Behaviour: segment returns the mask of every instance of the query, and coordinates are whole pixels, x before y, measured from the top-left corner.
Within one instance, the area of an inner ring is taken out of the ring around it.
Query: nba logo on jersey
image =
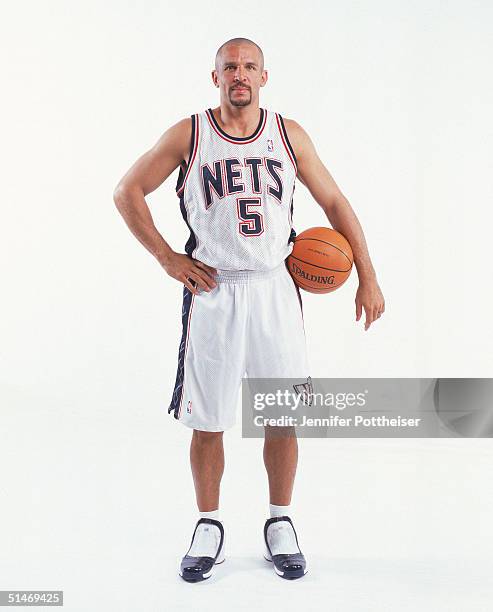
[[[189,401],[187,406],[187,410],[186,410],[188,414],[191,414],[192,412],[192,401]]]
[[[268,139],[267,142],[267,147],[269,152],[272,152],[274,149],[273,141],[272,139]]]

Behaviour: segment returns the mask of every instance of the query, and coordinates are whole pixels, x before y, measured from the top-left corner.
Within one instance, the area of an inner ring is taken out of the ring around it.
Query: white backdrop
[[[356,273],[338,292],[324,296],[302,294],[313,377],[492,377],[492,347],[490,247],[492,186],[491,155],[493,85],[489,75],[493,44],[489,29],[493,12],[489,2],[329,2],[184,3],[111,1],[106,3],[47,1],[4,5],[1,23],[2,113],[2,294],[0,391],[3,428],[0,460],[6,466],[3,540],[15,550],[0,570],[7,588],[74,588],[71,610],[86,609],[79,582],[97,579],[95,566],[105,573],[115,560],[109,549],[130,563],[139,558],[142,528],[149,538],[146,560],[158,549],[167,564],[183,553],[196,512],[187,456],[189,433],[165,413],[173,387],[181,328],[181,288],[131,235],[113,205],[112,192],[123,173],[173,122],[219,102],[210,77],[216,47],[232,36],[249,36],[263,47],[270,81],[261,92],[261,104],[299,122],[311,136],[321,156],[360,218],[386,302],[386,314],[366,332],[355,320]],[[474,549],[464,525],[492,535],[486,509],[493,499],[488,489],[470,506],[493,454],[487,441],[391,441],[323,441],[303,441],[298,502],[307,522],[328,512],[345,526],[331,525],[328,539],[335,556],[377,555],[403,556],[432,555],[442,545],[445,554],[488,554],[479,537]],[[224,480],[225,512],[231,523],[250,500],[259,530],[268,498],[261,470],[260,441],[244,441],[236,427],[228,436],[231,465]],[[182,251],[189,233],[180,215],[174,175],[148,198],[157,227],[175,250]],[[448,549],[441,537],[443,513],[415,517],[400,554],[386,528],[408,507],[409,497],[448,513],[448,525],[460,540]],[[361,520],[360,486],[380,482],[381,504],[396,514],[384,517],[376,500],[370,508],[375,540],[355,536],[350,527]],[[328,223],[302,184],[297,184],[294,220],[297,231]],[[322,463],[328,466],[328,479],[315,495],[307,483]],[[344,490],[344,456],[353,461],[354,488]],[[411,479],[393,483],[396,455]],[[156,561],[153,584],[167,584],[170,575]],[[330,553],[316,548],[321,536],[306,526],[314,554]],[[470,473],[458,459],[450,473],[442,470],[444,458],[451,463],[462,452]],[[120,600],[120,609],[134,609],[136,590]],[[257,462],[251,490],[245,498],[244,481],[250,477],[252,462]],[[330,509],[339,495],[346,496],[345,512]],[[361,465],[373,456],[376,468],[358,476]],[[127,574],[113,574],[114,585],[124,586]],[[180,524],[168,542],[170,521]],[[147,609],[163,604],[159,595]],[[182,594],[171,600],[178,610]]]

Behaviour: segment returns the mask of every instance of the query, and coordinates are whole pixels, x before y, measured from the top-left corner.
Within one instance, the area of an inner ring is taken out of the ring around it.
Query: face
[[[213,82],[220,90],[221,102],[227,102],[234,107],[241,107],[249,105],[253,102],[258,103],[260,87],[264,86],[267,81],[267,73],[262,66],[262,58],[259,51],[254,45],[246,44],[237,45],[231,44],[224,48],[218,58],[216,68],[212,73]]]

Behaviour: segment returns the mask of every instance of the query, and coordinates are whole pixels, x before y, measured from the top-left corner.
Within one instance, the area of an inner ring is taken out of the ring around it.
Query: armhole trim
[[[188,176],[192,167],[198,150],[199,134],[199,119],[198,115],[191,115],[192,125],[191,133],[189,158],[188,165],[184,160],[180,166],[180,171],[176,188],[177,196],[182,197],[183,193]]]
[[[282,116],[276,112],[276,119],[281,138],[287,153],[294,167],[296,174],[297,172],[297,161],[296,156],[289,140],[287,133]]]

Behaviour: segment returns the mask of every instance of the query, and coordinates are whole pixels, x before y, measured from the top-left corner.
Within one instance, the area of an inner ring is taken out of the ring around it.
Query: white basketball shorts
[[[283,261],[278,267],[267,271],[227,271],[219,270],[215,279],[218,285],[209,292],[202,291],[196,296],[184,286],[182,316],[183,333],[179,348],[176,382],[168,412],[186,426],[203,431],[223,431],[235,425],[241,380],[244,376],[255,378],[308,378],[309,372],[300,292]]]

